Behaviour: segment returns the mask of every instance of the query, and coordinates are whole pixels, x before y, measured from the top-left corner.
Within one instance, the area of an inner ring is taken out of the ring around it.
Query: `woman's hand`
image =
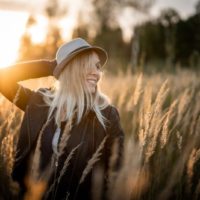
[[[0,69],[0,91],[9,101],[13,102],[13,100],[20,86],[17,84],[20,80],[21,81],[34,78],[38,78],[48,76],[52,76],[53,74],[54,69],[57,65],[56,60],[33,60],[31,61],[23,62],[12,65],[5,68]],[[28,100],[31,93],[31,92],[32,91],[27,88],[22,88],[22,89],[18,95],[22,99],[18,99],[18,104],[21,105],[25,105]],[[25,107],[20,106],[16,105],[22,109]]]

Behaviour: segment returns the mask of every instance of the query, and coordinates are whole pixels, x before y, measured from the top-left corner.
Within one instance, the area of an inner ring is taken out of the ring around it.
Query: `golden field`
[[[120,115],[121,123],[125,133],[125,144],[123,166],[116,175],[112,170],[112,159],[115,159],[115,155],[117,147],[114,145],[110,168],[108,197],[113,200],[144,199],[160,200],[169,199],[200,199],[200,92],[200,85],[199,72],[184,70],[178,70],[173,73],[162,72],[151,74],[144,74],[140,73],[132,74],[128,71],[126,74],[120,73],[116,76],[105,73],[101,82],[101,89],[106,95],[110,97],[112,103],[118,108]],[[0,137],[1,146],[0,159],[0,191],[1,199],[14,199],[18,189],[17,185],[11,181],[9,174],[12,168],[13,158],[23,113],[0,95],[0,128],[1,132]],[[50,78],[40,79],[23,82],[27,87],[34,89],[48,86],[54,81]],[[99,196],[98,189],[101,185],[101,181],[98,175],[94,181],[94,199],[98,200]],[[37,189],[32,183],[32,191],[36,195],[33,199],[40,199],[44,184]],[[27,199],[31,199],[30,195],[27,195]]]

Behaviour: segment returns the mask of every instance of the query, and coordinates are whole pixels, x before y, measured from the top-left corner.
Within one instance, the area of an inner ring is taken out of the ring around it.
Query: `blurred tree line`
[[[45,9],[45,14],[48,19],[48,27],[47,34],[45,40],[41,43],[37,44],[33,43],[29,29],[37,23],[36,18],[32,15],[30,15],[27,21],[25,32],[21,39],[21,43],[19,51],[19,56],[18,60],[21,61],[26,60],[39,59],[44,58],[51,59],[55,58],[56,51],[57,49],[63,42],[61,34],[60,29],[55,22],[58,18],[62,16],[66,11],[62,9],[60,9],[59,4],[57,0],[53,0],[49,1]]]
[[[134,69],[140,66],[145,66],[152,63],[156,67],[165,65],[165,67],[175,65],[190,67],[197,67],[200,62],[200,0],[196,7],[196,13],[192,16],[185,20],[182,20],[177,12],[172,9],[163,10],[158,18],[144,23],[135,27],[133,37],[128,43],[123,40],[122,34],[117,17],[121,13],[123,9],[129,7],[137,10],[146,14],[154,2],[154,0],[111,0],[107,1],[99,0],[86,0],[85,3],[89,3],[93,9],[89,11],[83,9],[78,12],[78,22],[73,31],[72,38],[79,37],[84,38],[91,43],[101,46],[107,50],[109,55],[108,65],[110,65],[109,70],[116,72],[120,69],[125,71],[129,68]],[[62,38],[61,31],[57,23],[59,19],[67,14],[68,8],[61,5],[59,0],[49,0],[45,9],[45,13],[48,19],[48,28],[45,40],[40,44],[34,44],[31,39],[29,29],[37,23],[34,16],[30,16],[27,22],[26,30],[21,40],[21,45],[19,53],[19,61],[42,58],[53,59],[59,46],[64,42],[68,42]],[[83,21],[86,14],[89,17],[90,21]]]
[[[159,63],[163,64],[163,60],[166,67],[177,65],[184,67],[197,68],[200,64],[200,5],[200,1],[196,7],[196,13],[185,20],[182,20],[179,15],[178,12],[173,9],[169,9],[163,10],[158,18],[147,22],[142,25],[135,28],[135,34],[132,41],[133,48],[136,52],[133,58],[139,61],[135,64],[139,64],[141,62],[158,64]]]

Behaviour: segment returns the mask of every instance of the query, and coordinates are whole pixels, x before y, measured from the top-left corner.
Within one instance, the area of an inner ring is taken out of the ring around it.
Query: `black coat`
[[[123,131],[120,125],[119,115],[117,110],[114,106],[110,105],[102,111],[103,115],[108,119],[108,123],[106,123],[106,131],[99,122],[94,112],[89,112],[81,121],[78,125],[74,125],[70,132],[71,136],[65,149],[65,154],[60,159],[57,172],[59,173],[67,156],[73,148],[82,142],[81,146],[75,153],[65,174],[61,180],[57,192],[56,199],[66,199],[66,192],[70,192],[70,199],[90,199],[91,195],[91,179],[95,165],[90,173],[89,173],[84,182],[77,187],[79,181],[82,173],[88,161],[96,150],[106,135],[108,136],[98,164],[100,166],[105,170],[104,177],[106,183],[109,159],[111,154],[111,148],[115,138],[119,138],[119,154],[115,168],[119,168],[122,158],[124,135]],[[24,180],[29,168],[29,163],[31,156],[35,149],[39,133],[43,125],[46,121],[49,107],[44,102],[41,95],[38,91],[34,92],[27,88],[21,87],[19,88],[17,101],[15,103],[19,108],[25,112],[20,131],[12,174],[12,178],[20,184],[23,194],[26,190],[26,186]],[[12,101],[19,87],[17,82],[22,80],[52,75],[53,70],[56,65],[55,61],[42,60],[26,63],[21,63],[4,69],[0,69],[0,92],[11,101]],[[47,144],[47,140],[44,139],[42,144],[43,145],[43,152],[48,152],[51,147],[51,143]],[[54,178],[51,178],[48,183],[51,184]],[[45,199],[51,199],[51,194]],[[41,155],[41,160],[46,158]]]

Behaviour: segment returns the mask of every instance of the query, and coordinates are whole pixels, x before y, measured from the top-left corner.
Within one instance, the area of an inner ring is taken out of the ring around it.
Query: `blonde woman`
[[[117,109],[109,103],[109,100],[99,89],[98,83],[102,75],[102,69],[107,60],[107,54],[105,50],[99,47],[91,45],[82,38],[77,38],[59,47],[57,52],[56,59],[52,61],[46,60],[39,60],[21,63],[0,70],[0,92],[12,102],[17,92],[17,100],[13,103],[25,112],[21,127],[12,174],[12,178],[19,183],[21,190],[20,195],[22,198],[27,191],[27,176],[33,175],[40,180],[43,178],[48,182],[46,189],[43,195],[43,199],[83,199],[85,200],[92,199],[92,181],[97,167],[101,167],[103,184],[101,200],[106,198],[105,192],[107,187],[109,160],[111,156],[112,148],[115,141],[118,145],[118,155],[114,165],[117,170],[121,164],[124,136],[120,123],[119,115]],[[42,88],[37,91],[32,91],[29,89],[18,85],[17,82],[27,79],[40,77],[53,75],[57,79],[54,87],[48,88]]]

